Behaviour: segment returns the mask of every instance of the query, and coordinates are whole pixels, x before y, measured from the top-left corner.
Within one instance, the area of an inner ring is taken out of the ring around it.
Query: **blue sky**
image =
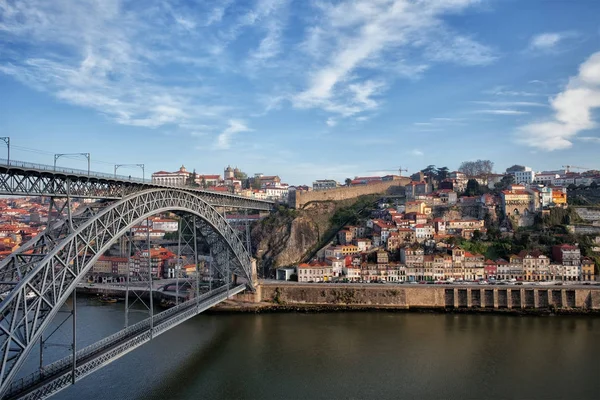
[[[111,163],[145,163],[147,171],[175,170],[182,164],[201,173],[220,173],[227,164],[235,165],[248,173],[278,174],[290,184],[310,183],[315,179],[334,179],[373,174],[401,166],[413,172],[430,164],[456,169],[461,161],[483,158],[494,160],[497,172],[517,162],[538,170],[557,169],[566,164],[599,169],[600,131],[597,122],[600,118],[600,1],[590,0],[353,0],[133,1],[111,0],[0,0],[0,136],[11,136],[13,159],[52,164],[54,153],[91,152],[93,170],[112,172]],[[61,165],[85,169],[85,160],[60,159]],[[136,170],[119,172],[139,175]]]

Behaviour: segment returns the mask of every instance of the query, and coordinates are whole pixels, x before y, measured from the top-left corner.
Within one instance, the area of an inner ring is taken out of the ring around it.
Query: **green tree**
[[[247,179],[247,174],[241,171],[237,170],[238,171],[234,171],[234,175],[235,179],[243,181],[243,180]]]
[[[472,239],[474,242],[478,242],[481,241],[483,236],[480,230],[476,230],[473,232]]]
[[[427,182],[432,183],[432,181],[436,176],[436,170],[437,172],[435,165],[429,165],[424,169],[420,171],[426,176]]]
[[[507,175],[505,175],[501,180],[501,181],[495,184],[495,188],[498,190],[506,190],[510,185],[514,184],[514,176],[511,174]]]
[[[598,182],[597,184],[594,180],[590,185],[591,190],[592,189],[596,189],[598,186]]]
[[[467,196],[473,196],[482,195],[479,183],[474,179],[469,179],[467,183],[467,185],[465,193]]]
[[[441,167],[436,169],[436,178],[438,182],[440,182],[447,178],[449,173],[449,171],[448,167]]]
[[[572,184],[568,185],[567,189],[569,190],[573,190],[577,189],[577,186],[575,184]]]
[[[193,174],[188,175],[188,177],[186,183],[187,186],[197,187],[199,186],[197,182],[196,181],[198,176],[195,170],[195,168],[192,173]]]
[[[251,185],[252,189],[258,190],[261,189],[261,180],[259,176],[256,176],[253,180]]]
[[[201,186],[204,190],[205,189],[207,188],[207,183],[205,178],[203,175],[201,182]]]
[[[352,179],[350,178],[346,178],[345,181],[345,185],[348,187],[350,187],[352,182]]]

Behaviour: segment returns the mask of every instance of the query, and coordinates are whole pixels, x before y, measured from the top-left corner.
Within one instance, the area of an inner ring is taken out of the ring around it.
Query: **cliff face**
[[[327,231],[331,229],[330,218],[342,202],[325,202],[309,204],[306,209],[298,210],[280,209],[253,227],[252,234],[252,242],[253,252],[258,261],[259,270],[265,277],[269,277],[271,272],[274,268],[296,264],[302,260],[303,256],[320,242]]]

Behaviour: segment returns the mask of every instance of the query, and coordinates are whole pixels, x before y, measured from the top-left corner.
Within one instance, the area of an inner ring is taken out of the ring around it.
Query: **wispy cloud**
[[[246,29],[252,28],[266,33],[250,57],[256,60],[265,60],[278,54],[279,33],[283,27],[279,13],[282,3],[275,0],[259,0],[237,4],[229,20],[224,18],[232,6],[233,1],[207,1],[196,4],[150,0],[141,4],[119,0],[83,0],[75,2],[63,1],[28,0],[20,2],[0,2],[0,34],[14,44],[12,52],[4,55],[0,61],[0,71],[37,90],[47,92],[64,102],[94,110],[120,124],[150,128],[165,127],[187,131],[186,126],[200,124],[227,126],[229,118],[243,115],[254,99],[239,100],[232,92],[220,88],[215,68],[231,68],[232,61],[223,52]]]
[[[554,111],[554,116],[546,120],[521,126],[515,134],[517,142],[533,147],[549,151],[570,148],[573,140],[579,132],[597,127],[597,123],[592,119],[592,111],[600,106],[600,51],[593,54],[584,62],[580,66],[578,74],[570,79],[565,89],[551,100],[551,106]]]
[[[529,112],[525,111],[516,110],[508,109],[487,109],[483,110],[477,110],[473,112],[476,113],[483,114],[500,115],[522,115],[529,114]]]
[[[337,125],[337,120],[333,118],[328,118],[326,121],[326,125],[330,127],[333,127]]]
[[[397,75],[404,76],[418,75],[427,69],[429,64],[439,62],[448,62],[465,65],[481,65],[493,62],[495,58],[494,51],[471,38],[452,31],[442,20],[445,15],[460,12],[479,1],[473,0],[441,0],[413,3],[402,0],[383,0],[379,1],[363,0],[354,1],[347,0],[331,4],[317,3],[315,25],[307,28],[308,36],[301,47],[312,59],[315,70],[309,77],[306,88],[292,97],[293,105],[299,108],[320,108],[345,117],[375,109],[380,105],[381,101],[378,97],[388,86],[393,77],[389,65],[396,65]],[[403,52],[418,53],[417,62],[407,65],[404,61]],[[356,72],[359,68],[369,71],[369,78],[361,78]]]
[[[223,131],[218,135],[214,148],[218,150],[225,150],[231,148],[231,142],[234,136],[238,133],[251,131],[252,129],[248,128],[243,121],[233,120],[229,120],[229,126]]]
[[[570,31],[565,31],[563,32],[549,32],[538,34],[532,37],[529,44],[528,50],[546,52],[556,50],[559,45],[563,43],[567,39],[575,38],[578,36],[576,32]]]
[[[423,156],[424,154],[424,152],[418,149],[413,149],[410,153],[411,155],[416,156]]]
[[[549,105],[542,103],[538,102],[516,101],[474,101],[471,103],[491,106],[500,107],[546,107]]]
[[[512,90],[504,86],[499,86],[485,91],[482,93],[496,96],[517,97],[529,97],[544,96],[546,94],[533,92],[517,90]]]

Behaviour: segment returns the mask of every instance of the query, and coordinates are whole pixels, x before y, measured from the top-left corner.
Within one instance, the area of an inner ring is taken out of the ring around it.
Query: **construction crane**
[[[388,169],[374,170],[370,170],[366,172],[398,172],[399,176],[402,177],[402,171],[408,172],[408,169],[403,169],[401,166],[397,169]]]
[[[565,172],[567,172],[568,174],[570,168],[585,170],[590,170],[591,168],[575,166],[571,165],[564,165],[561,167],[565,168]]]

